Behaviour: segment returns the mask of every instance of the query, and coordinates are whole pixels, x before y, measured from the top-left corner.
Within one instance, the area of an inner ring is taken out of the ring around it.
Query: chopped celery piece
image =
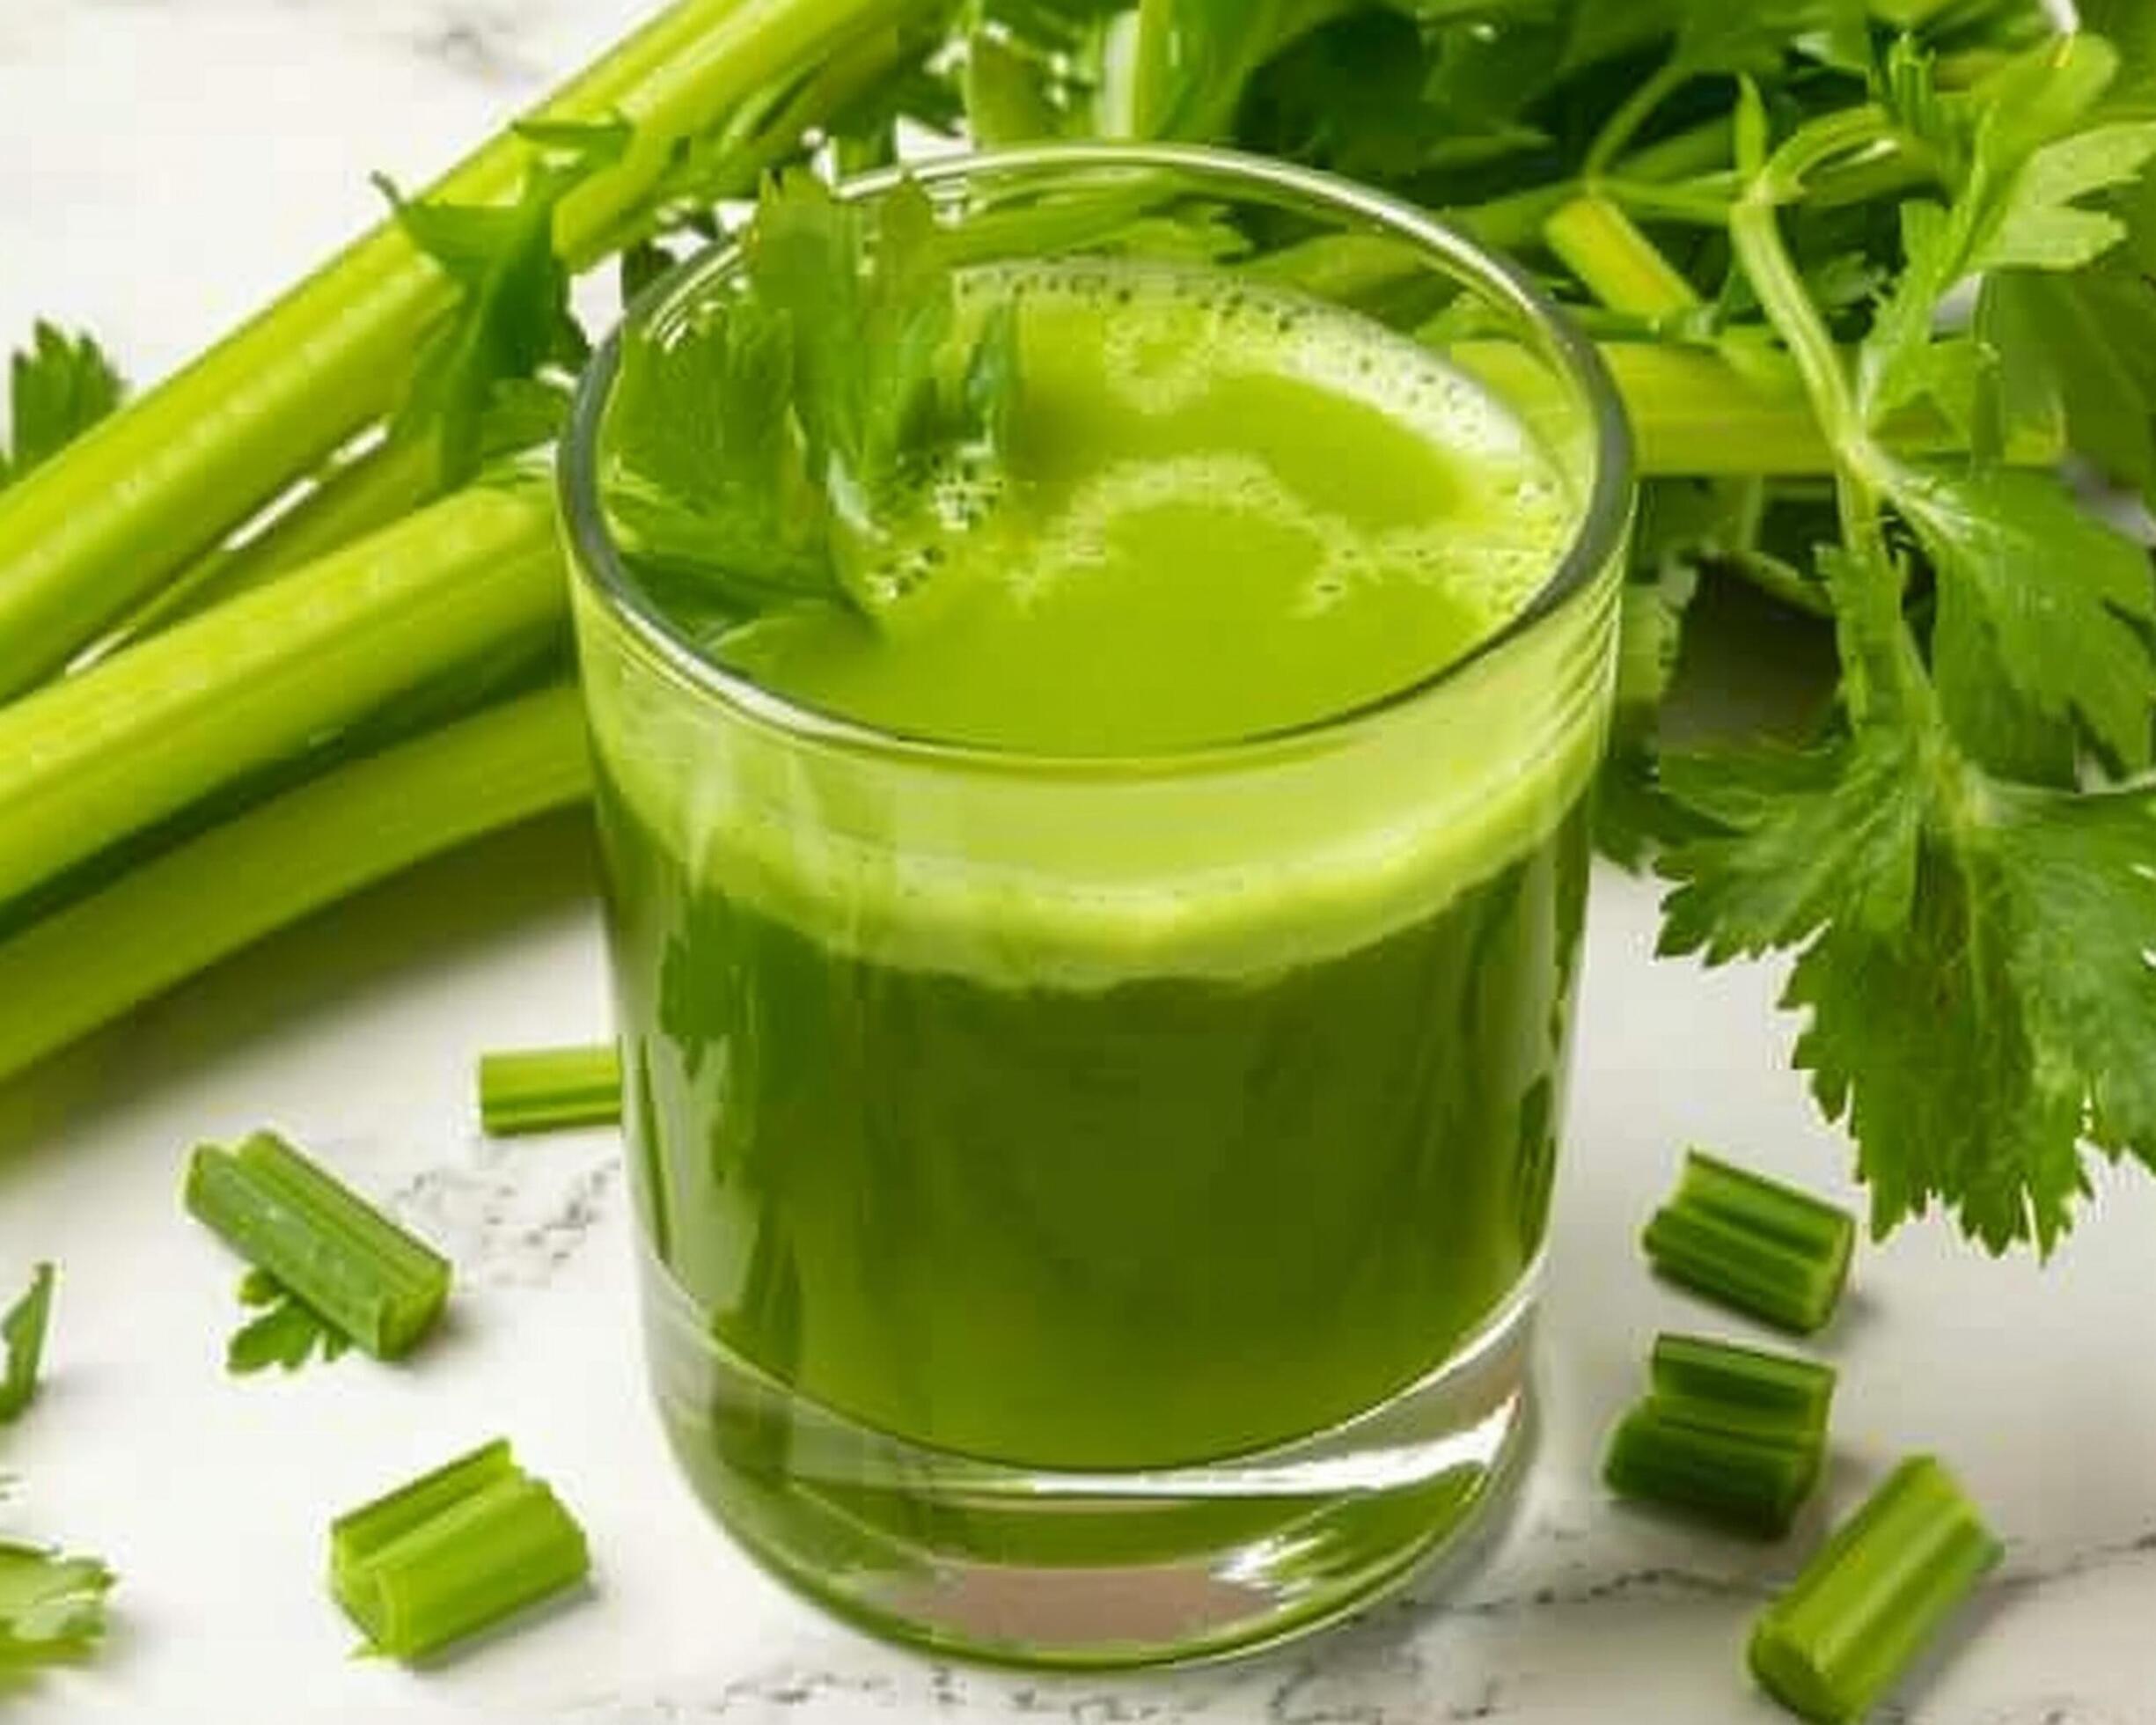
[[[496,1053],[483,1055],[478,1067],[478,1092],[482,1122],[488,1133],[506,1135],[618,1122],[621,1117],[622,1082],[619,1052],[612,1044],[588,1046]]]
[[[452,1273],[447,1261],[271,1133],[254,1133],[231,1151],[211,1144],[198,1147],[190,1161],[185,1192],[187,1208],[246,1258],[376,1358],[394,1359],[407,1352],[435,1321],[448,1295]]]
[[[582,1580],[590,1568],[583,1532],[548,1487],[517,1467],[507,1441],[496,1440],[336,1520],[331,1532],[331,1586],[335,1597],[378,1652],[406,1661],[420,1658]]]
[[[1668,1334],[1657,1338],[1650,1364],[1651,1393],[1618,1425],[1605,1460],[1604,1479],[1617,1494],[1675,1506],[1763,1537],[1780,1537],[1815,1484],[1822,1467],[1835,1373],[1822,1364],[1698,1338]]]
[[[36,1392],[55,1276],[54,1266],[48,1262],[35,1266],[29,1288],[0,1320],[0,1340],[5,1347],[4,1373],[0,1375],[0,1425],[13,1421],[29,1405]]]
[[[1649,1222],[1642,1243],[1656,1272],[1713,1299],[1792,1331],[1808,1333],[1821,1327],[1832,1313],[1846,1280],[1856,1225],[1846,1211],[1693,1149],[1689,1154],[1677,1193]]]
[[[1650,1365],[1653,1403],[1665,1420],[1732,1433],[1751,1432],[1788,1442],[1824,1441],[1837,1377],[1834,1369],[1815,1362],[1691,1336],[1664,1334],[1656,1339]]]
[[[1793,1586],[1761,1617],[1750,1642],[1749,1665],[1762,1686],[1796,1714],[1825,1725],[1843,1725],[1859,1717],[1892,1685],[1934,1633],[1998,1560],[2003,1550],[1949,1472],[1933,1457],[1916,1457],[1903,1462],[1862,1508],[1833,1534]]]
[[[1818,1479],[1822,1450],[1817,1441],[1786,1440],[1742,1431],[1716,1429],[1669,1419],[1652,1398],[1624,1416],[1612,1439],[1604,1465],[1604,1480],[1617,1495],[1669,1505],[1761,1537],[1776,1538],[1785,1533]]]

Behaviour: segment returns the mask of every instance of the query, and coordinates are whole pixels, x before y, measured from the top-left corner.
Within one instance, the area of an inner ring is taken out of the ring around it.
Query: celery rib
[[[376,1359],[397,1359],[409,1351],[434,1324],[449,1294],[452,1272],[448,1261],[274,1134],[258,1131],[232,1149],[200,1145],[190,1158],[185,1186],[186,1208],[240,1253]]]
[[[1666,1417],[1680,1424],[1709,1424],[1722,1430],[1751,1431],[1787,1440],[1824,1440],[1837,1375],[1823,1363],[1688,1335],[1662,1334],[1655,1341],[1649,1366],[1653,1397]]]
[[[612,1045],[493,1053],[481,1057],[476,1075],[481,1121],[489,1134],[511,1135],[581,1127],[620,1123],[622,1111],[622,1076],[619,1052]]]
[[[95,651],[101,657],[329,555],[387,526],[437,496],[441,489],[438,453],[430,443],[392,441],[342,463],[301,497],[244,539],[199,561],[124,620]]]
[[[0,943],[0,1077],[15,1071],[263,936],[429,856],[586,796],[590,786],[581,708],[575,687],[564,685],[496,705],[436,731],[337,768],[150,860],[112,884]]]
[[[1676,1507],[1763,1538],[1785,1534],[1821,1475],[1836,1374],[1817,1362],[1695,1337],[1664,1334],[1657,1339],[1650,1362],[1650,1395],[1622,1420],[1610,1443],[1604,1464],[1604,1480],[1617,1495]]]
[[[237,332],[0,496],[0,699],[40,682],[393,407],[426,331],[456,303],[454,283],[392,221],[385,221]],[[564,87],[539,111],[548,121],[595,121],[620,115],[636,128],[625,158],[566,200],[557,216],[557,247],[576,266],[662,183],[679,147],[858,30],[889,23],[885,0],[681,0]],[[426,195],[452,203],[491,204],[514,194],[539,148],[512,130],[485,144]]]
[[[589,1550],[582,1530],[546,1483],[524,1473],[505,1441],[496,1440],[345,1516],[332,1526],[330,1577],[332,1592],[378,1652],[405,1661],[422,1658],[582,1581],[590,1569]]]
[[[221,606],[0,710],[0,905],[19,899],[60,878],[70,868],[248,775],[297,756],[404,695],[509,653],[534,657],[566,632],[566,582],[544,488],[472,488],[270,587]]]
[[[1602,197],[1588,195],[1565,204],[1544,223],[1543,237],[1551,251],[1606,308],[1629,315],[1650,319],[1671,317],[1698,307],[1702,301],[1694,288],[1620,208]]]
[[[1821,1328],[1830,1316],[1844,1286],[1854,1243],[1855,1224],[1845,1210],[1693,1149],[1689,1152],[1677,1193],[1649,1222],[1642,1239],[1646,1254],[1657,1273],[1711,1298],[1792,1331],[1808,1333]]]
[[[1670,1418],[1650,1399],[1626,1414],[1613,1436],[1604,1465],[1604,1480],[1616,1494],[1688,1510],[1742,1531],[1772,1539],[1785,1534],[1818,1479],[1822,1452],[1816,1443],[1786,1442],[1740,1431],[1717,1430]]]
[[[1825,1725],[1844,1725],[1860,1717],[1886,1692],[2002,1554],[2002,1548],[1951,1474],[1932,1457],[1916,1457],[1904,1461],[1858,1513],[1835,1532],[1790,1589],[1762,1615],[1750,1641],[1749,1664],[1762,1687],[1798,1714]]]

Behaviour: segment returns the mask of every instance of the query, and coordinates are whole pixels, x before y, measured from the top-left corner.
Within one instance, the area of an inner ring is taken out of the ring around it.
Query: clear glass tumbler
[[[893,1636],[995,1658],[1062,1665],[1136,1664],[1244,1646],[1340,1613],[1455,1538],[1500,1492],[1524,1442],[1529,1338],[1562,1104],[1569,1009],[1588,882],[1588,802],[1607,725],[1631,473],[1622,415],[1595,354],[1517,270],[1414,209],[1331,178],[1218,151],[1075,144],[935,162],[913,171],[976,260],[1189,260],[1343,305],[1435,347],[1514,409],[1570,494],[1571,539],[1497,635],[1397,695],[1292,730],[1151,759],[1074,759],[918,739],[806,708],[721,667],[611,535],[601,494],[603,436],[620,337],[592,365],[565,449],[562,482],[602,826],[650,1368],[665,1429],[695,1489],[757,1557],[827,1604]],[[734,287],[741,258],[721,242],[654,289],[630,320],[661,334]],[[863,200],[888,194],[888,175],[846,188]]]

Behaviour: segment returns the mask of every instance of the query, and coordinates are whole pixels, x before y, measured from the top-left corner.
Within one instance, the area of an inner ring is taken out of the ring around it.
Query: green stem
[[[1822,1327],[1831,1315],[1844,1286],[1854,1242],[1855,1222],[1846,1212],[1817,1199],[1693,1149],[1690,1151],[1677,1192],[1649,1221],[1642,1244],[1655,1272],[1711,1298],[1790,1330],[1808,1333]]]
[[[102,851],[304,752],[408,695],[513,653],[530,657],[565,627],[565,581],[544,487],[474,487],[292,576],[222,606],[0,710],[0,905],[25,899]]]
[[[1602,1469],[1605,1483],[1620,1497],[1675,1507],[1756,1537],[1772,1538],[1785,1534],[1817,1481],[1822,1457],[1818,1442],[1793,1442],[1671,1419],[1652,1398],[1628,1413],[1613,1434]]]
[[[1644,476],[1808,475],[1832,472],[1833,455],[1800,381],[1739,370],[1711,349],[1647,341],[1606,342],[1599,349],[1632,423],[1638,466]],[[1454,345],[1448,356],[1532,419],[1541,400],[1558,409],[1556,381],[1538,359],[1516,344],[1500,341],[1467,341]]]
[[[388,220],[175,377],[108,419],[72,449],[0,495],[0,699],[41,681],[390,409],[400,395],[422,335],[456,302],[455,284]],[[563,201],[556,217],[556,247],[573,267],[591,262],[612,231],[666,179],[678,149],[776,80],[814,62],[855,31],[889,21],[884,0],[682,0],[561,90],[539,112],[546,120],[595,121],[619,114],[635,128],[624,159]],[[513,195],[536,158],[536,147],[512,131],[485,145],[427,194],[449,203],[490,205]]]
[[[1649,1367],[1654,1401],[1663,1417],[1675,1422],[1792,1441],[1822,1441],[1829,1421],[1837,1374],[1827,1365],[1793,1356],[1692,1336],[1663,1333],[1655,1340]]]
[[[619,1050],[610,1045],[496,1053],[483,1055],[478,1067],[478,1093],[483,1128],[492,1135],[510,1135],[571,1127],[619,1123],[622,1114],[622,1076]]]
[[[99,651],[101,657],[316,561],[391,525],[439,495],[439,455],[430,444],[392,440],[344,463],[246,539],[209,554],[126,620]]]
[[[331,1530],[331,1589],[376,1651],[406,1662],[422,1658],[582,1581],[590,1567],[587,1543],[581,1529],[546,1485],[517,1466],[508,1443],[498,1440],[335,1521]]]
[[[1834,1533],[1793,1587],[1762,1616],[1750,1642],[1749,1663],[1756,1678],[1776,1699],[1808,1720],[1839,1725],[1859,1719],[1888,1691],[2002,1554],[2002,1549],[1952,1476],[1933,1458],[1920,1456],[1903,1462],[1860,1510]]]
[[[1550,248],[1600,303],[1611,310],[1647,320],[1672,318],[1698,308],[1702,301],[1690,283],[1614,202],[1592,194],[1568,202],[1545,220],[1542,234]]]
[[[329,773],[148,861],[114,883],[0,943],[0,1077],[4,1077],[266,935],[430,856],[584,796],[590,789],[577,692],[566,685],[508,702]]]
[[[1604,172],[1630,143],[1634,136],[1652,115],[1690,77],[1690,71],[1676,60],[1665,62],[1632,91],[1601,129],[1584,159],[1583,174],[1591,179]]]
[[[255,1266],[372,1356],[385,1360],[401,1357],[431,1328],[449,1295],[452,1274],[448,1261],[273,1133],[257,1132],[230,1149],[205,1144],[191,1156],[184,1192],[187,1209]]]

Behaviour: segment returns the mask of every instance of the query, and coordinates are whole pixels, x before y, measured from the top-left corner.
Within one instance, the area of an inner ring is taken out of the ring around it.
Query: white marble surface
[[[105,1656],[0,1699],[12,1717],[158,1721],[815,1721],[1430,1725],[1448,1720],[1714,1725],[1778,1717],[1744,1685],[1740,1652],[1748,1619],[1800,1551],[1731,1544],[1610,1507],[1592,1483],[1600,1433],[1631,1393],[1652,1331],[1705,1316],[1643,1275],[1632,1237],[1686,1139],[1718,1143],[1827,1185],[1848,1159],[1788,1073],[1771,973],[1653,964],[1651,890],[1614,876],[1599,882],[1544,1358],[1547,1436],[1514,1524],[1488,1562],[1442,1598],[1410,1593],[1347,1628],[1268,1656],[1180,1675],[1058,1680],[939,1665],[866,1641],[784,1595],[701,1521],[670,1468],[640,1391],[616,1149],[606,1134],[490,1146],[471,1119],[469,1061],[481,1046],[597,1032],[605,1011],[583,829],[568,819],[472,852],[274,943],[0,1095],[0,1276],[48,1254],[63,1264],[46,1398],[0,1449],[20,1483],[0,1530],[104,1553],[124,1576]],[[639,0],[0,0],[0,335],[44,312],[95,327],[140,377],[174,363],[373,213],[370,168],[416,179],[636,13]],[[2156,1721],[2155,1189],[2107,1177],[2097,1213],[2049,1269],[1987,1262],[1928,1226],[1861,1259],[1859,1293],[1827,1347],[1845,1376],[1825,1511],[1842,1512],[1903,1451],[1935,1447],[1954,1459],[2011,1542],[2010,1558],[1953,1646],[1883,1715],[1915,1725],[2145,1725]],[[446,1342],[407,1371],[354,1361],[289,1379],[227,1380],[217,1358],[233,1318],[231,1263],[177,1208],[179,1159],[191,1142],[267,1122],[318,1147],[453,1252],[466,1289]],[[495,1431],[509,1432],[588,1522],[599,1566],[591,1597],[425,1677],[346,1657],[352,1639],[319,1584],[326,1518],[357,1499]]]

